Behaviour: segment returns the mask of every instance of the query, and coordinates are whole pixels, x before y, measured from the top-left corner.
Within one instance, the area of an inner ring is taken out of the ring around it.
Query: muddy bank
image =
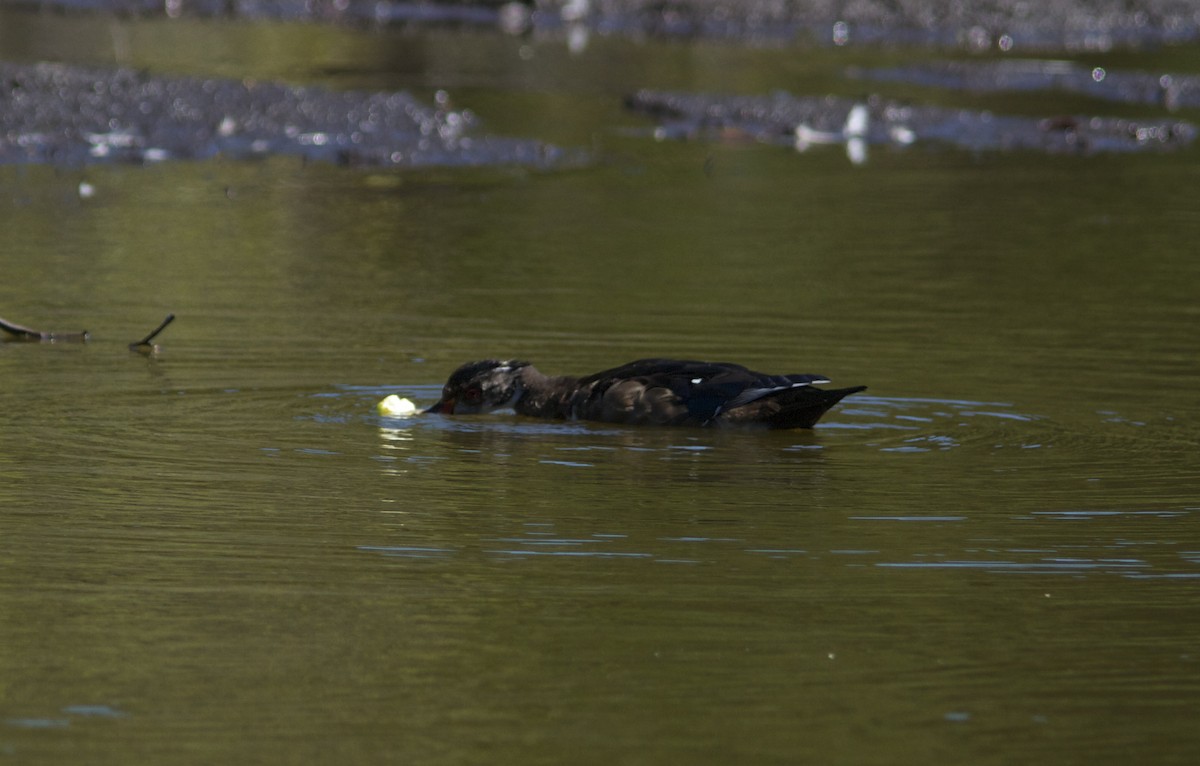
[[[805,150],[820,144],[845,144],[853,161],[865,161],[867,145],[943,144],[975,151],[1026,150],[1053,153],[1082,153],[1148,151],[1167,151],[1192,144],[1197,129],[1188,122],[1169,120],[1133,120],[1105,117],[1056,116],[1039,119],[998,115],[987,112],[916,105],[875,96],[861,101],[831,97],[809,97],[778,93],[767,96],[743,96],[641,91],[628,98],[627,105],[633,111],[651,116],[659,123],[653,134],[659,139],[752,140]]]
[[[469,110],[449,108],[449,100],[428,106],[405,92],[356,92],[233,80],[151,76],[123,69],[105,70],[46,64],[22,65],[0,62],[0,163],[26,162],[71,165],[108,161],[146,162],[173,159],[203,159],[218,155],[247,158],[281,154],[347,165],[406,167],[496,165],[554,167],[581,161],[582,157],[539,141],[481,135],[474,115]]]
[[[122,69],[92,69],[49,64],[21,65],[0,62],[0,163],[39,163],[73,166],[97,162],[145,162],[204,159],[219,156],[249,159],[281,154],[344,165],[406,168],[513,165],[546,169],[577,166],[590,161],[583,151],[561,149],[541,141],[481,135],[477,119],[469,110],[451,108],[448,96],[440,92],[435,104],[425,104],[405,92],[360,92],[211,78],[158,77]],[[1197,128],[1183,120],[1051,115],[1038,119],[908,103],[875,96],[865,100],[777,93],[767,96],[737,96],[643,90],[627,99],[627,108],[655,119],[657,138],[747,139],[805,150],[818,144],[839,143],[854,146],[932,144],[978,151],[1013,150],[1077,153],[1167,151],[1192,144]],[[968,64],[932,65],[918,69],[863,71],[859,76],[941,84],[966,89],[1079,84],[1112,78],[1115,92],[1152,99],[1168,97],[1191,104],[1197,92],[1191,79],[1168,80],[1078,69],[1062,63],[1026,62],[1015,68]]]
[[[926,0],[899,3],[886,0],[810,0],[806,3],[771,0],[527,0],[523,2],[432,2],[389,0],[10,0],[10,5],[70,11],[110,12],[148,16],[226,17],[369,25],[447,24],[497,27],[512,33],[580,27],[599,33],[674,38],[713,38],[760,44],[782,44],[802,40],[836,45],[877,44],[935,45],[979,50],[996,47],[1006,50],[1104,50],[1115,47],[1142,47],[1200,39],[1200,8],[1187,0],[1144,0],[1134,3],[1111,0],[984,1]]]
[[[1120,103],[1157,106],[1171,111],[1182,108],[1200,108],[1200,77],[1162,72],[1132,72],[1082,66],[1067,61],[1016,60],[996,62],[935,62],[914,66],[872,69],[850,70],[849,76],[878,81],[911,83],[924,86],[981,93],[1004,91],[1062,91]]]

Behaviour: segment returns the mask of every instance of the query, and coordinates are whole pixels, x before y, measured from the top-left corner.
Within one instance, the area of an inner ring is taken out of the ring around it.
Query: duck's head
[[[443,389],[441,399],[426,411],[431,413],[452,414],[466,414],[479,413],[513,406],[524,391],[520,373],[522,369],[531,366],[528,362],[513,360],[485,360],[464,364],[452,373]]]

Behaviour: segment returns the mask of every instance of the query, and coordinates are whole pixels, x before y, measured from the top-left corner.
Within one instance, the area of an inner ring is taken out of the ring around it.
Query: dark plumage
[[[684,426],[760,426],[770,428],[811,428],[826,411],[846,396],[866,389],[865,385],[831,390],[815,388],[813,384],[829,383],[823,376],[808,374],[772,375],[756,372],[736,364],[664,359],[643,359],[581,378],[545,376],[525,360],[486,360],[464,364],[450,376],[437,403],[427,412],[449,414],[479,413],[509,407],[522,415],[554,419],[587,420],[615,423]]]

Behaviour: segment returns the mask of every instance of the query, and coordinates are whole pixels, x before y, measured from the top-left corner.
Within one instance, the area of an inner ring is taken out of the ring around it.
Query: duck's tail
[[[763,419],[771,429],[812,428],[824,414],[846,396],[866,390],[867,386],[857,386],[839,389],[821,389],[810,386],[804,386],[783,391],[768,398],[774,406],[771,413]]]

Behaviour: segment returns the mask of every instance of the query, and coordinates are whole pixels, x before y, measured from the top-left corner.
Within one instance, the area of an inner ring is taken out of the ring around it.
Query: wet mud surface
[[[1030,150],[1057,153],[1086,153],[1176,149],[1193,143],[1197,129],[1189,122],[1173,120],[1134,120],[1106,117],[1053,116],[1040,119],[999,115],[988,112],[919,105],[875,96],[861,101],[831,97],[810,97],[781,93],[764,96],[734,96],[646,91],[631,95],[626,104],[633,111],[651,116],[659,123],[653,134],[659,139],[752,140],[805,150],[820,144],[845,144],[853,161],[865,160],[865,147],[870,144],[901,146],[922,143],[949,145],[969,150]]]
[[[0,163],[41,163],[73,166],[97,162],[148,162],[221,156],[246,159],[280,154],[345,165],[405,168],[490,165],[559,168],[586,164],[595,159],[581,150],[559,148],[536,139],[491,136],[469,109],[452,108],[444,91],[428,104],[405,92],[363,92],[229,79],[163,76],[126,70],[61,65],[0,63]],[[827,45],[926,43],[1016,53],[1033,49],[1106,50],[1116,45],[1141,46],[1196,39],[1200,10],[1191,2],[983,2],[777,2],[773,0],[665,2],[642,0],[540,0],[528,3],[442,3],[335,0],[20,0],[9,5],[46,11],[380,25],[433,24],[492,26],[510,35],[583,28],[600,34],[726,38],[741,44],[792,43],[802,38]],[[1074,114],[1023,117],[896,100],[880,94],[857,100],[812,94],[730,95],[642,90],[627,98],[626,107],[655,121],[646,132],[660,139],[752,140],[805,150],[821,144],[844,144],[852,160],[863,162],[867,145],[944,146],[976,151],[1026,150],[1084,154],[1176,149],[1194,143],[1196,127],[1171,112],[1200,107],[1200,77],[1160,72],[1118,71],[1041,58],[981,58],[977,60],[934,62],[888,68],[850,68],[844,76],[862,82],[907,84],[959,92],[1047,91],[1149,107],[1151,116],[1137,119]]]
[[[423,103],[405,92],[358,92],[235,80],[154,76],[123,69],[93,69],[53,64],[21,65],[0,62],[0,163],[41,163],[68,165],[110,161],[137,162],[208,158],[220,155],[243,159],[279,154],[349,165],[404,167],[498,165],[553,167],[581,161],[581,155],[534,140],[481,135],[472,112]]]
[[[14,0],[13,5],[64,10],[114,12],[126,14],[287,20],[364,25],[443,24],[499,27],[509,32],[554,31],[570,26],[584,27],[597,33],[645,37],[730,39],[748,43],[781,44],[803,39],[833,44],[906,44],[948,46],[971,49],[1104,50],[1114,47],[1134,47],[1195,40],[1200,36],[1200,9],[1186,0],[1145,0],[1136,4],[1114,0],[1050,0],[1046,2],[927,0],[900,3],[883,0],[814,0],[800,4],[783,0],[550,0],[454,2],[423,2],[419,0],[54,0]]]
[[[1015,60],[995,62],[938,62],[905,67],[853,70],[849,74],[868,80],[912,83],[924,86],[981,93],[1008,91],[1062,91],[1113,102],[1156,106],[1172,111],[1182,108],[1200,108],[1200,77],[1169,73],[1109,71],[1101,67],[1088,67],[1065,61],[1035,60]]]

